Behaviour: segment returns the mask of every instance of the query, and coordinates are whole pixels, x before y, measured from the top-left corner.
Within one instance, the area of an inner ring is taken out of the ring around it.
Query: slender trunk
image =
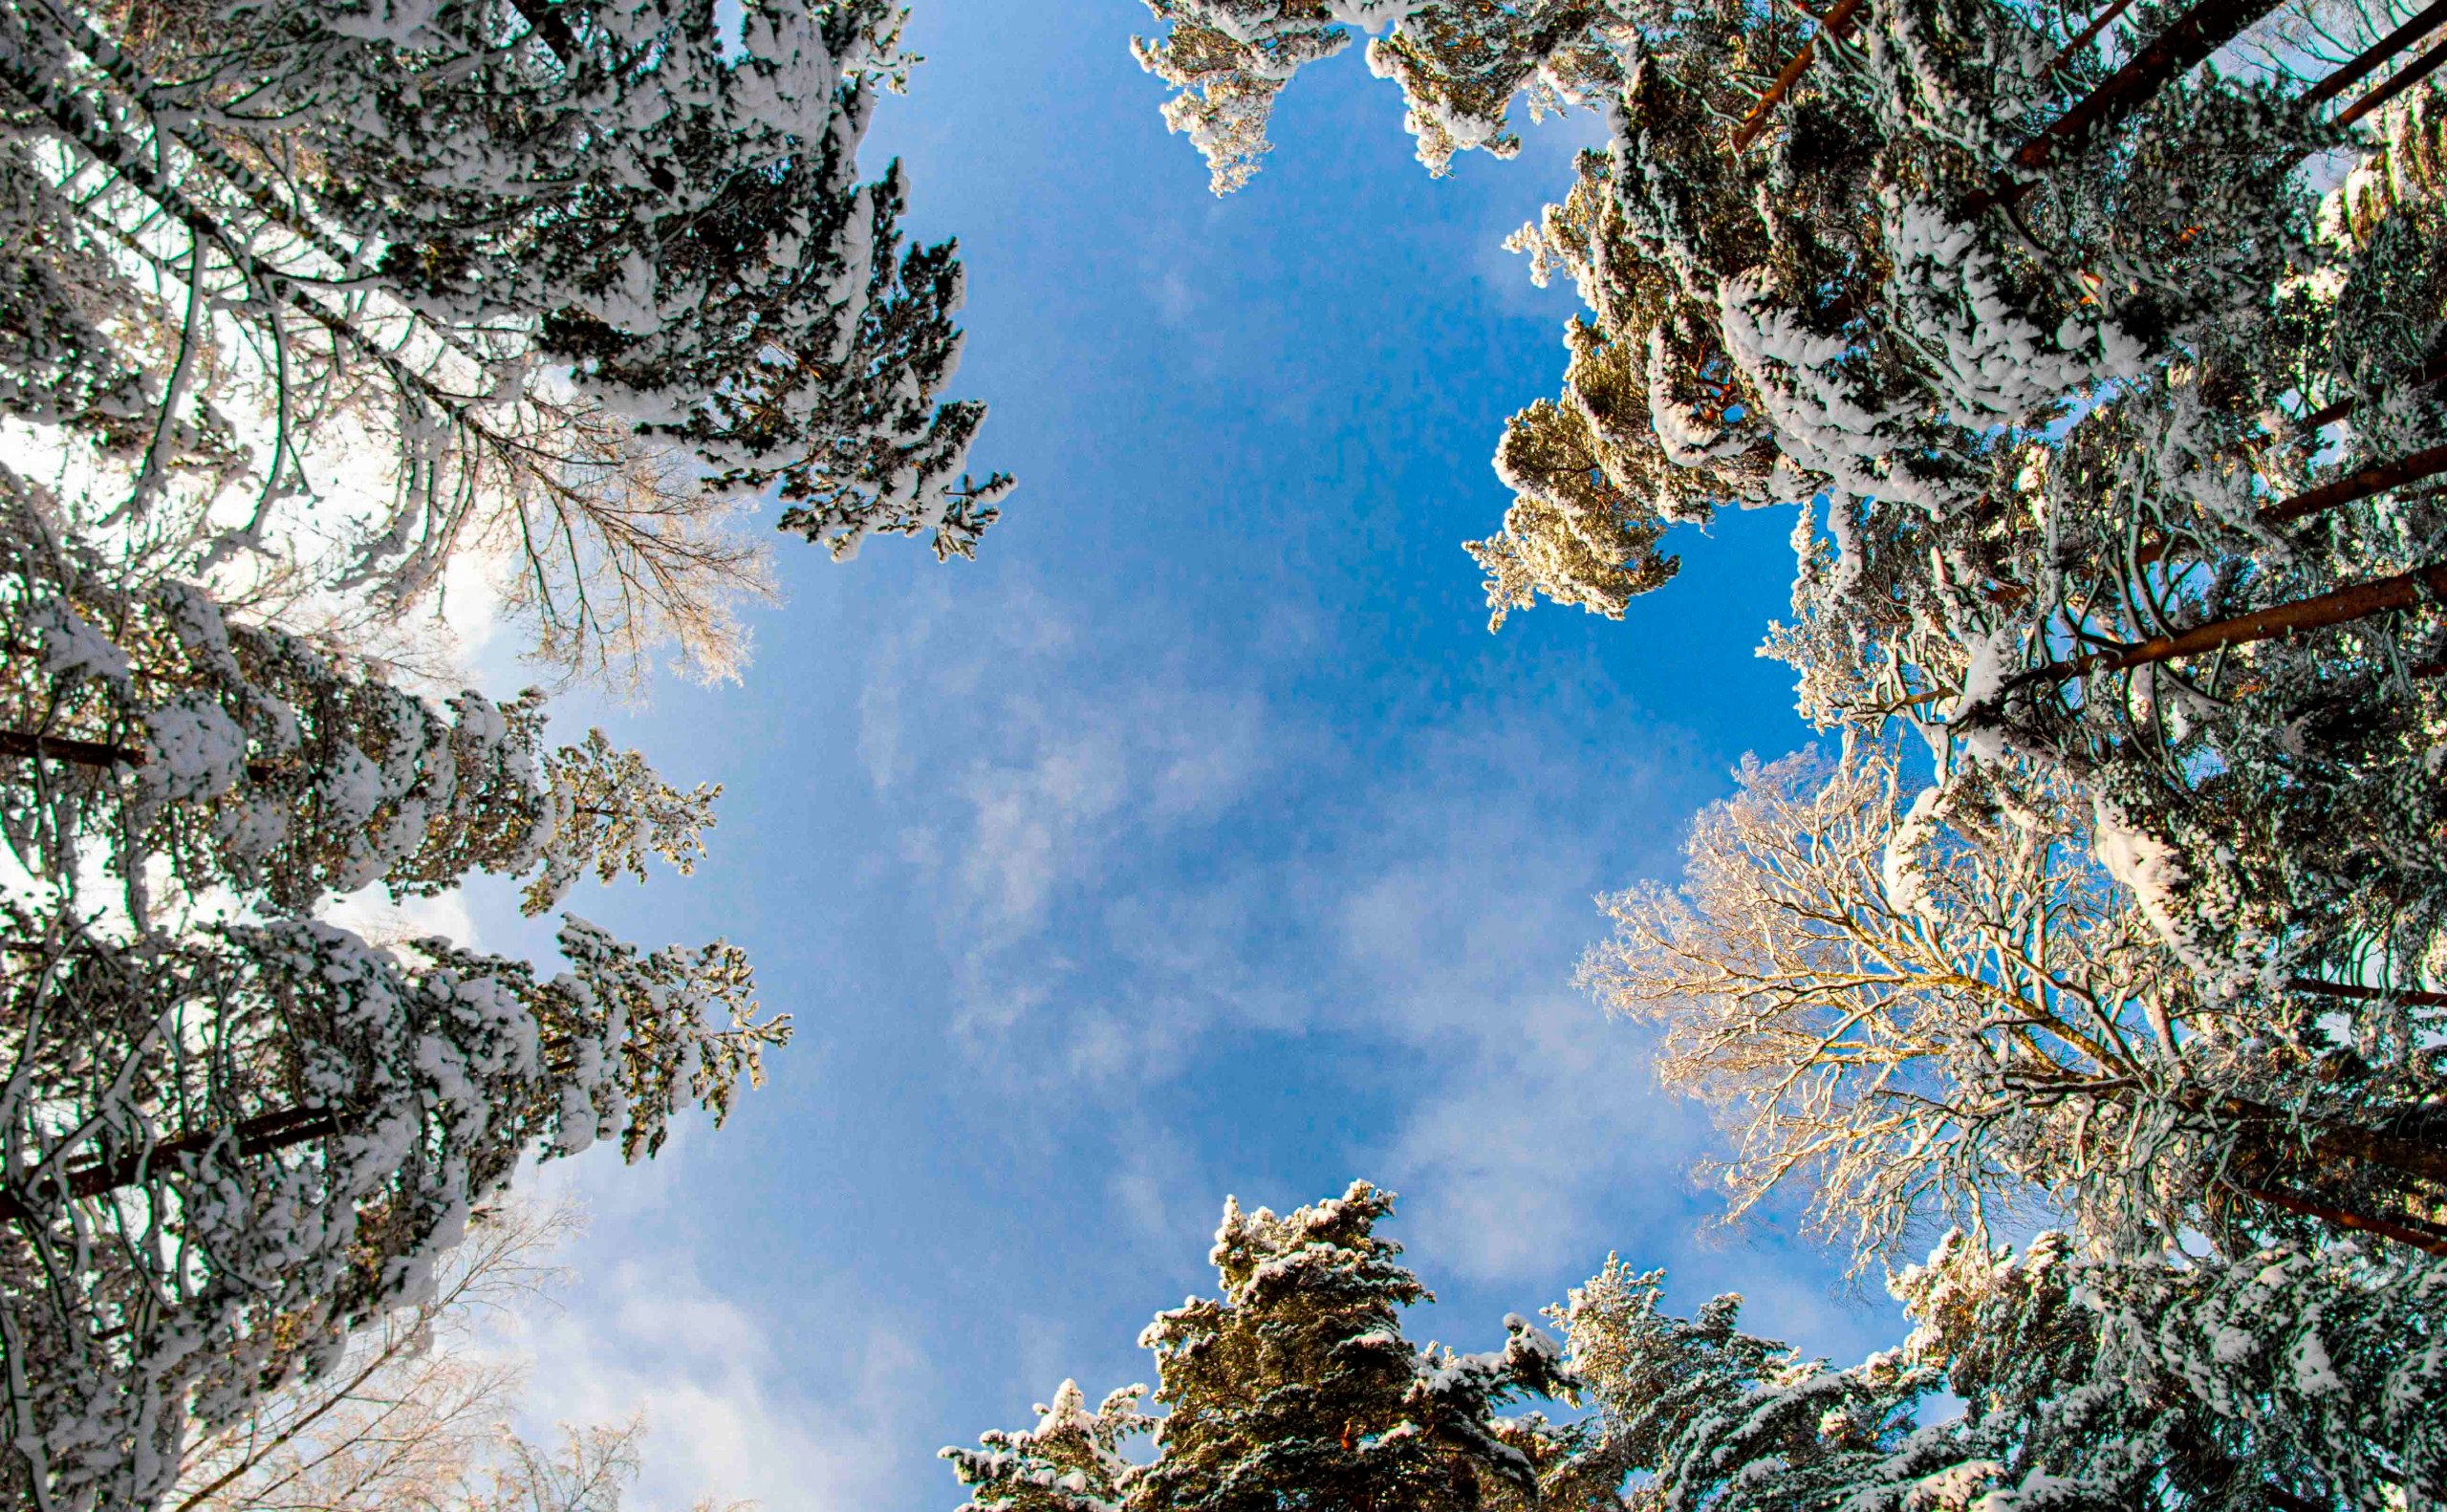
[[[2447,444],[2417,452],[2389,464],[2367,468],[2263,508],[2259,513],[2260,522],[2269,525],[2285,524],[2379,493],[2447,470]]]
[[[2429,8],[2388,34],[2350,63],[2323,80],[2301,97],[2305,105],[2315,105],[2337,97],[2383,65],[2388,59],[2447,21],[2447,0],[2436,0]]]
[[[2202,1099],[2194,1102],[2194,1111],[2237,1122],[2264,1126],[2285,1125],[2301,1131],[2304,1147],[2313,1158],[2328,1162],[2355,1161],[2381,1166],[2399,1175],[2447,1185],[2447,1149],[2427,1141],[2401,1137],[2356,1124],[2295,1118],[2279,1109],[2245,1098],[2225,1095],[2213,1102]]]
[[[144,749],[93,741],[33,734],[0,728],[0,760],[46,758],[92,767],[144,767],[149,759]],[[245,769],[250,780],[265,781],[279,775],[284,768],[276,762],[249,762]]]
[[[2297,977],[2288,980],[2287,985],[2296,990],[2357,1001],[2387,1001],[2424,1006],[2447,1006],[2447,993],[2407,989],[2381,988],[2353,983],[2333,983],[2312,978]]]
[[[2346,417],[2357,406],[2357,400],[2350,398],[2337,400],[2306,417],[2296,424],[2293,434],[2297,440],[2311,437],[2327,425]],[[2447,356],[2427,361],[2413,374],[2407,386],[2409,392],[2416,392],[2447,379]]]
[[[2133,0],[2114,0],[2061,51],[2045,73],[2051,75],[2067,67],[2111,24],[2129,8]]]
[[[2273,0],[2200,0],[2155,40],[2018,150],[1989,186],[1967,197],[1958,210],[1959,219],[1969,220],[1996,205],[2015,204],[2029,193],[2037,181],[2015,175],[2039,173],[2052,164],[2059,153],[2129,118],[2163,88],[2221,48],[2273,8]]]
[[[2442,40],[2417,59],[2393,75],[2389,79],[2337,117],[2337,125],[2350,126],[2389,102],[2447,61],[2447,40]]]
[[[2402,1217],[2374,1217],[2333,1206],[2281,1188],[2241,1185],[2239,1190],[2255,1200],[2320,1220],[2339,1229],[2371,1233],[2439,1256],[2447,1256],[2447,1239],[2416,1220]]]
[[[2089,654],[2059,664],[2034,669],[2012,680],[2018,685],[2063,683],[2094,671],[2119,671],[2344,623],[2389,611],[2415,607],[2426,600],[2447,597],[2447,564],[2434,564],[2393,576],[2200,625],[2174,635],[2155,637],[2133,646]]]
[[[535,36],[565,71],[574,70],[584,54],[566,19],[552,0],[512,0],[512,7],[529,25]]]
[[[95,1162],[68,1172],[66,1185],[70,1199],[90,1199],[133,1183],[162,1157],[202,1152],[228,1140],[241,1157],[271,1153],[311,1139],[326,1137],[337,1133],[337,1121],[327,1110],[313,1108],[289,1108],[259,1114],[223,1129],[200,1131],[165,1140],[112,1162]],[[34,1212],[13,1193],[0,1191],[0,1217],[31,1221]]]
[[[1816,38],[1806,42],[1744,117],[1731,139],[1731,148],[1738,153],[1747,148],[1765,129],[1768,116],[1805,74],[1814,59]],[[1861,0],[1839,0],[1820,22],[1819,34],[1840,38],[1850,27]]]
[[[0,729],[0,757],[26,760],[48,758],[76,765],[99,767],[122,766],[139,767],[147,764],[144,751],[107,743],[32,734],[22,731]]]

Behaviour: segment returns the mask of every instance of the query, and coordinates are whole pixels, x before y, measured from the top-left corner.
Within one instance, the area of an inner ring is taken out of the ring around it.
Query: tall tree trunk
[[[2447,40],[2443,40],[2393,76],[2337,117],[2337,125],[2349,127],[2383,106],[2447,61]]]
[[[2008,686],[2061,683],[2095,671],[2118,671],[2327,627],[2447,596],[2447,564],[2434,564],[2387,578],[2357,584],[2308,599],[2299,600],[2197,626],[2171,636],[2158,636],[2130,647],[2089,654],[2063,663],[2033,669],[2013,679]]]
[[[2383,65],[2389,58],[2447,21],[2447,0],[2436,0],[2427,9],[2387,35],[2350,62],[2324,79],[2302,97],[2304,104],[2314,105],[2337,97]]]
[[[2371,467],[2289,498],[2259,511],[2260,522],[2270,525],[2285,524],[2379,493],[2447,470],[2447,444],[2416,452],[2391,464]]]
[[[1745,116],[1731,139],[1731,148],[1738,153],[1745,149],[1764,131],[1768,117],[1804,75],[1815,57],[1816,36],[1805,43]],[[1839,39],[1848,30],[1862,0],[1840,0],[1822,19],[1818,33]]]
[[[2079,33],[2068,43],[2045,72],[2051,75],[2067,67],[2111,24],[2129,8],[2133,0],[2113,0]]]
[[[140,767],[147,762],[143,751],[99,742],[32,734],[23,731],[0,729],[0,757],[26,760],[48,758],[76,765],[102,767],[121,766]]]
[[[1959,219],[1969,220],[1996,205],[2016,204],[2035,187],[2036,180],[2016,175],[2039,173],[2052,164],[2059,153],[2129,118],[2169,83],[2183,76],[2273,9],[2276,0],[2200,0],[2150,45],[2017,151],[1990,185],[1968,196],[1958,208]]]
[[[2357,1001],[2389,1001],[2424,1006],[2447,1006],[2447,993],[2409,989],[2382,988],[2354,983],[2332,983],[2313,978],[2296,977],[2289,979],[2287,985],[2296,990]]]
[[[2447,1238],[2430,1230],[2430,1226],[2402,1216],[2371,1216],[2326,1203],[2294,1192],[2273,1186],[2238,1183],[2238,1190],[2255,1200],[2316,1220],[2341,1230],[2371,1233],[2439,1256],[2447,1256]]]
[[[2357,1162],[2382,1167],[2397,1175],[2447,1186],[2447,1150],[2430,1141],[2393,1134],[2360,1124],[2293,1116],[2282,1109],[2235,1095],[2209,1096],[2178,1095],[2177,1103],[2192,1112],[2234,1124],[2298,1131],[2302,1149],[2317,1159],[2333,1163]]]
[[[336,1120],[329,1111],[315,1108],[290,1108],[258,1114],[223,1129],[200,1131],[162,1141],[113,1162],[97,1162],[70,1171],[67,1177],[68,1196],[73,1199],[89,1199],[133,1183],[162,1157],[202,1152],[224,1140],[232,1141],[240,1157],[269,1154],[311,1139],[326,1137],[339,1132]],[[32,1221],[35,1214],[13,1193],[0,1191],[0,1218]]]

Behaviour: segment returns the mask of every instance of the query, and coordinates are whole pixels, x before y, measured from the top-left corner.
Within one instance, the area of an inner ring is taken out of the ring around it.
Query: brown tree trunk
[[[2261,509],[2258,517],[2263,524],[2283,525],[2379,493],[2447,470],[2447,444],[2419,451],[2389,464],[2368,468]]]
[[[337,1134],[337,1122],[327,1110],[292,1107],[255,1115],[224,1129],[200,1131],[162,1141],[114,1162],[89,1164],[68,1172],[67,1188],[71,1199],[87,1199],[135,1182],[152,1163],[163,1157],[201,1152],[225,1139],[234,1142],[238,1156],[249,1156],[270,1153],[309,1140]],[[12,1193],[0,1191],[0,1217],[31,1221],[33,1212]]]
[[[1731,148],[1738,153],[1745,149],[1764,130],[1768,117],[1808,70],[1814,58],[1816,38],[1807,41],[1740,122],[1731,140]],[[1861,0],[1840,0],[1822,18],[1819,33],[1839,39],[1848,30]]]
[[[2355,983],[2338,983],[2313,978],[2297,977],[2288,980],[2287,986],[2297,990],[2357,1001],[2390,1001],[2424,1006],[2447,1006],[2447,993],[2404,989],[2377,988]]]
[[[38,735],[13,730],[0,730],[0,757],[29,760],[46,757],[77,765],[101,767],[119,766],[141,767],[147,761],[143,751],[99,742]]]
[[[2314,105],[2337,97],[2368,76],[2399,52],[2447,21],[2447,0],[2436,0],[2427,9],[2387,35],[2350,62],[2324,79],[2302,97],[2304,104]]]
[[[2297,439],[2310,437],[2327,425],[2344,418],[2356,407],[2357,400],[2349,398],[2335,401],[2306,417],[2295,425],[2294,434]],[[2447,356],[2429,360],[2413,374],[2408,384],[2409,391],[2416,392],[2447,379]]]
[[[2324,1203],[2304,1195],[2270,1186],[2239,1185],[2238,1190],[2256,1200],[2320,1220],[2343,1230],[2371,1233],[2439,1256],[2447,1256],[2447,1240],[2425,1224],[2402,1216],[2371,1216]]]
[[[583,53],[569,26],[567,19],[551,0],[512,0],[512,7],[528,24],[536,37],[565,70],[574,69]]]
[[[2119,123],[2148,102],[2161,89],[2211,55],[2273,8],[2273,0],[2200,0],[2149,46],[2020,148],[1987,188],[1972,193],[1958,208],[1959,219],[1969,220],[1996,205],[2016,204],[2035,187],[2035,180],[2014,176],[2043,172],[2066,148],[2076,147],[2094,133]]]
[[[2107,7],[2066,46],[2049,65],[2046,73],[2051,75],[2070,64],[2101,32],[2129,8],[2133,0],[2115,0]]]
[[[2338,125],[2350,126],[2380,108],[2447,61],[2447,40],[2443,40],[2417,59],[2393,75],[2384,83],[2336,117]]]
[[[2313,1158],[2334,1163],[2356,1161],[2380,1166],[2396,1174],[2447,1186],[2447,1150],[2426,1141],[2387,1134],[2362,1125],[2307,1119],[2296,1120],[2281,1110],[2250,1099],[2227,1095],[2212,1101],[2196,1096],[2179,1100],[2193,1112],[2235,1123],[2298,1129],[2303,1135],[2302,1146]]]
[[[2017,684],[2060,683],[2097,670],[2119,671],[2344,623],[2388,611],[2414,607],[2427,599],[2447,598],[2447,564],[2435,564],[2393,576],[2362,583],[2307,599],[2295,601],[2204,624],[2171,636],[2160,636],[2119,650],[2095,652],[2057,665],[2034,669],[2013,680]]]

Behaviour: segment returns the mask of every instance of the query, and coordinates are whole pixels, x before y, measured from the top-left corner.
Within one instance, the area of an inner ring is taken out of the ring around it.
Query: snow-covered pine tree
[[[2409,0],[2322,12],[2307,31],[2270,0],[2221,0],[2061,16],[1990,0],[1839,4],[1807,26],[1744,7],[1649,8],[1406,7],[1375,49],[1415,78],[1492,80],[1463,114],[1486,130],[1529,74],[1499,60],[1581,47],[1570,94],[1611,109],[1613,144],[1583,159],[1575,191],[1516,244],[1576,276],[1594,318],[1573,330],[1566,396],[1516,417],[1497,462],[1518,497],[1502,534],[1477,543],[1497,618],[1542,594],[1611,615],[1666,578],[1662,525],[1771,498],[1824,505],[1826,531],[1803,533],[1791,655],[1836,659],[1801,667],[1808,713],[1873,732],[1899,715],[1971,756],[2055,766],[2095,798],[2100,845],[2211,992],[2305,980],[2420,991],[2447,946],[2445,810],[2427,766],[2442,727],[2440,628],[2426,605],[2447,589],[2437,479],[2447,472],[2447,299],[2438,281],[2437,58]],[[1251,4],[1180,9],[1176,38],[1201,26],[1245,49],[1278,25],[1332,32],[1338,11]],[[1431,137],[1444,117],[1414,88],[1413,127]],[[2322,200],[2339,153],[2362,165]]]
[[[963,1512],[1279,1512],[1287,1506],[1348,1512],[1401,1506],[1620,1507],[1635,1512],[2001,1512],[2046,1507],[2077,1512],[2373,1512],[2433,1499],[2447,1422],[2436,1325],[2438,1264],[2334,1247],[2318,1256],[2291,1248],[2180,1265],[2083,1258],[2064,1234],[2040,1233],[2020,1252],[1948,1234],[1924,1262],[1889,1275],[1913,1331],[1902,1345],[1841,1369],[1741,1328],[1741,1297],[1721,1295],[1685,1319],[1662,1307],[1663,1275],[1614,1259],[1547,1314],[1564,1335],[1563,1350],[1517,1318],[1491,1390],[1460,1405],[1471,1431],[1440,1436],[1416,1406],[1386,1413],[1435,1376],[1399,1338],[1397,1295],[1416,1295],[1417,1283],[1341,1233],[1229,1210],[1216,1256],[1227,1278],[1225,1297],[1161,1315],[1145,1336],[1168,1379],[1151,1417],[1132,1386],[1092,1412],[1068,1381],[1030,1431],[985,1434],[978,1448],[942,1451],[973,1499]],[[1545,1395],[1579,1411],[1572,1421],[1488,1415],[1495,1404]],[[1535,1475],[1489,1474],[1510,1458],[1464,1447],[1483,1439],[1516,1450]],[[1952,1393],[1960,1411],[1921,1413],[1938,1392]],[[1273,1280],[1282,1300],[1261,1307],[1252,1292]],[[1474,1465],[1475,1491],[1450,1477],[1458,1463]],[[1153,1458],[1131,1447],[1152,1435]]]
[[[205,562],[270,576],[298,536],[289,500],[370,487],[391,497],[311,579],[338,579],[388,614],[424,594],[450,555],[480,541],[509,553],[513,599],[565,668],[585,673],[672,634],[710,671],[729,665],[727,598],[762,583],[754,552],[721,533],[730,501],[779,488],[786,525],[845,555],[877,531],[925,534],[940,555],[969,552],[1008,480],[969,481],[961,469],[983,409],[937,400],[958,363],[961,272],[950,244],[901,248],[898,226],[906,188],[897,168],[860,184],[855,155],[877,97],[906,71],[888,0],[759,7],[726,27],[710,0],[624,6],[497,0],[216,8],[37,1],[0,18],[0,79],[30,106],[0,129],[0,244],[10,248],[0,400],[97,470],[70,510],[80,529],[107,519],[141,557],[191,574]]]
[[[1374,1229],[1392,1211],[1392,1195],[1358,1181],[1342,1196],[1281,1215],[1227,1203],[1211,1256],[1222,1292],[1159,1314],[1140,1338],[1158,1358],[1159,1418],[1137,1412],[1138,1387],[1113,1394],[1094,1415],[1068,1381],[1033,1432],[986,1434],[979,1450],[942,1450],[981,1512],[1273,1512],[1289,1504],[1348,1512],[1537,1506],[1542,1474],[1560,1468],[1572,1436],[1549,1432],[1542,1418],[1498,1419],[1493,1413],[1510,1400],[1564,1390],[1553,1343],[1521,1318],[1508,1318],[1503,1350],[1473,1355],[1413,1346],[1401,1334],[1400,1310],[1429,1294],[1396,1260],[1400,1248]],[[1153,1432],[1154,1458],[1135,1463],[1120,1449],[1130,1436]]]
[[[1186,134],[1206,161],[1216,194],[1229,194],[1253,179],[1271,145],[1267,134],[1273,104],[1299,69],[1343,52],[1353,29],[1387,32],[1366,50],[1371,72],[1399,84],[1420,161],[1432,173],[1444,174],[1457,152],[1477,149],[1508,159],[1521,145],[1506,124],[1511,102],[1526,91],[1533,115],[1596,101],[1621,78],[1620,52],[1646,8],[1620,0],[1539,0],[1499,7],[1473,0],[1146,0],[1166,35],[1133,44],[1141,66],[1176,89],[1162,115],[1172,131]]]
[[[167,577],[122,589],[95,551],[54,537],[38,491],[0,474],[12,495],[0,514],[0,636],[11,650],[0,678],[0,824],[20,865],[74,894],[97,867],[119,879],[142,918],[157,858],[186,900],[221,890],[291,915],[379,880],[398,896],[438,893],[475,872],[533,876],[525,899],[530,914],[550,909],[590,867],[607,881],[659,854],[684,874],[699,854],[719,788],[673,788],[635,752],[614,750],[598,730],[580,745],[542,752],[543,707],[533,692],[501,705],[466,690],[441,707],[277,628],[235,623],[204,590]]]
[[[2436,1368],[2433,1323],[2410,1315],[2427,1297],[2331,1270],[2285,1296],[2285,1310],[2229,1318],[2206,1333],[2189,1317],[2159,1329],[2176,1358],[2224,1356],[2230,1379],[2292,1374],[2275,1393],[2207,1389],[2216,1373],[2167,1367],[2135,1346],[2125,1292],[2226,1297],[2269,1283],[2252,1279],[2279,1256],[2190,1270],[2077,1262],[2063,1235],[2040,1234],[2023,1253],[1970,1244],[1958,1233],[1889,1283],[1916,1328],[1903,1346],[1839,1370],[1738,1329],[1740,1297],[1720,1296],[1686,1321],[1659,1307],[1660,1272],[1638,1273],[1615,1260],[1550,1314],[1566,1333],[1568,1366],[1598,1406],[1599,1455],[1629,1486],[1623,1504],[1649,1512],[1991,1512],[2025,1507],[2176,1512],[2377,1512],[2400,1481],[2423,1504],[2447,1411],[2426,1384]],[[1921,1402],[1941,1387],[1962,1402],[1961,1414],[1917,1422]],[[2361,1350],[2332,1372],[2320,1350],[2349,1333]],[[2384,1343],[2386,1322],[2406,1326],[2400,1348]],[[2332,1308],[2353,1323],[2323,1324]]]
[[[310,920],[222,925],[173,940],[157,933],[117,942],[67,911],[39,914],[10,902],[0,1045],[14,1071],[0,1099],[8,1164],[0,1203],[0,1345],[8,1410],[0,1418],[0,1482],[14,1503],[44,1509],[150,1505],[178,1474],[182,1435],[234,1419],[292,1374],[334,1359],[348,1329],[420,1293],[436,1258],[525,1156],[561,1156],[615,1136],[629,1159],[653,1153],[675,1112],[691,1102],[724,1117],[741,1082],[758,1080],[763,1048],[788,1040],[788,1018],[758,1020],[745,959],[729,945],[642,955],[573,918],[560,933],[570,970],[544,981],[530,966],[427,940],[381,951],[342,930]]]

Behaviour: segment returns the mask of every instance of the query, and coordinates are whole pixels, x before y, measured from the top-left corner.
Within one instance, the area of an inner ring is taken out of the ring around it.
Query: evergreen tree
[[[1383,1195],[1359,1184],[1347,1199],[1282,1220],[1227,1209],[1217,1264],[1247,1281],[1159,1317],[1144,1340],[1159,1353],[1161,1418],[1139,1412],[1140,1387],[1115,1393],[1094,1414],[1068,1381],[1032,1431],[985,1434],[978,1450],[944,1449],[976,1508],[1064,1512],[1486,1505],[1669,1512],[2323,1512],[2426,1505],[2436,1497],[2447,1406],[2437,1392],[2437,1262],[2367,1255],[2349,1242],[2316,1254],[2285,1245],[2220,1264],[2087,1259],[2063,1234],[2042,1233],[2019,1253],[1953,1235],[1888,1282],[1913,1329],[1902,1345],[1840,1368],[1741,1328],[1742,1298],[1721,1295],[1685,1319],[1662,1307],[1663,1273],[1609,1262],[1548,1315],[1563,1333],[1563,1350],[1516,1317],[1505,1351],[1473,1370],[1488,1390],[1461,1403],[1467,1431],[1442,1436],[1415,1406],[1436,1376],[1401,1341],[1392,1314],[1418,1283],[1353,1245],[1339,1210]],[[1577,1416],[1490,1418],[1491,1406],[1531,1394],[1554,1398]],[[1153,1435],[1153,1459],[1129,1453],[1132,1439]],[[1942,1390],[1960,1410],[1933,1411]]]
[[[1205,1508],[1215,1512],[1272,1512],[1287,1506],[1349,1509],[1441,1509],[1536,1504],[1541,1474],[1558,1460],[1562,1443],[1535,1418],[1506,1424],[1491,1415],[1509,1399],[1562,1389],[1554,1345],[1519,1317],[1507,1319],[1505,1349],[1478,1355],[1414,1347],[1401,1336],[1400,1309],[1430,1295],[1395,1259],[1400,1248],[1374,1231],[1392,1207],[1392,1195],[1357,1181],[1342,1196],[1280,1216],[1227,1203],[1210,1259],[1219,1272],[1220,1295],[1159,1314],[1140,1340],[1158,1358],[1159,1419],[1137,1413],[1138,1387],[1112,1394],[1094,1415],[1069,1381],[1032,1432],[986,1434],[981,1450],[944,1449],[977,1509],[1050,1512]],[[1153,1460],[1134,1463],[1120,1446],[1137,1434],[1153,1434]]]
[[[574,918],[560,932],[571,970],[545,981],[526,965],[423,940],[392,953],[311,920],[223,925],[174,940],[157,933],[118,943],[68,913],[37,914],[7,904],[10,965],[0,1044],[15,1072],[0,1095],[0,1131],[9,1153],[0,1225],[0,1336],[9,1411],[0,1420],[0,1481],[19,1503],[41,1507],[149,1506],[178,1473],[182,1436],[240,1417],[296,1371],[317,1372],[336,1358],[347,1331],[421,1294],[436,1258],[525,1156],[554,1156],[617,1137],[627,1159],[652,1154],[686,1102],[724,1117],[741,1082],[760,1079],[762,1048],[788,1039],[788,1019],[757,1020],[745,958],[729,945],[641,955]]]
[[[2323,17],[2326,37],[2285,32],[2267,0],[2104,10],[2087,22],[1988,0],[1838,4],[1803,22],[1746,6],[1652,7],[1617,0],[1600,7],[1404,6],[1370,56],[1402,81],[1421,140],[1490,141],[1513,95],[1603,105],[1613,140],[1582,158],[1574,192],[1515,243],[1578,281],[1592,318],[1573,326],[1565,397],[1516,416],[1497,459],[1518,497],[1501,534],[1477,543],[1496,619],[1543,594],[1610,615],[1670,577],[1661,531],[1726,506],[1806,500],[1827,522],[1797,534],[1796,625],[1775,642],[1801,673],[1806,713],[1873,736],[1900,719],[1940,742],[1942,761],[2025,762],[2058,771],[2092,800],[2101,853],[2208,993],[2276,992],[2291,979],[2415,991],[2447,948],[2447,813],[2427,770],[2442,724],[2436,596],[2447,588],[2435,479],[2447,470],[2447,312],[2436,274],[2438,57],[2405,4]],[[1245,50],[1292,23],[1327,37],[1339,11],[1250,4],[1173,7],[1176,50],[1209,31]]]
[[[601,669],[670,634],[710,672],[737,659],[727,601],[763,584],[754,553],[720,533],[730,501],[778,491],[786,527],[846,555],[877,531],[926,535],[939,555],[968,553],[1008,483],[962,473],[983,408],[936,399],[957,367],[962,273],[951,246],[900,247],[901,173],[859,184],[855,153],[878,95],[903,77],[899,9],[882,0],[752,8],[729,28],[707,0],[634,7],[497,0],[219,8],[39,2],[0,18],[0,79],[30,104],[0,127],[0,233],[12,275],[0,281],[0,398],[97,470],[69,510],[79,530],[108,522],[136,559],[276,578],[302,537],[282,504],[370,483],[392,497],[308,575],[393,614],[426,595],[450,556],[481,539],[509,551],[513,606],[533,615],[544,648],[574,673]]]
[[[601,734],[543,756],[541,698],[531,692],[503,705],[465,690],[442,709],[274,627],[234,623],[202,589],[170,578],[120,589],[93,551],[56,538],[30,489],[0,516],[0,634],[12,650],[0,681],[0,819],[20,862],[74,893],[93,860],[121,877],[141,918],[153,882],[146,862],[158,857],[187,898],[224,888],[289,914],[308,913],[321,898],[381,880],[397,896],[438,893],[473,872],[534,875],[526,898],[529,913],[548,910],[590,866],[607,882],[659,853],[684,874],[699,854],[718,787],[682,791],[661,781],[637,753],[613,750]]]

